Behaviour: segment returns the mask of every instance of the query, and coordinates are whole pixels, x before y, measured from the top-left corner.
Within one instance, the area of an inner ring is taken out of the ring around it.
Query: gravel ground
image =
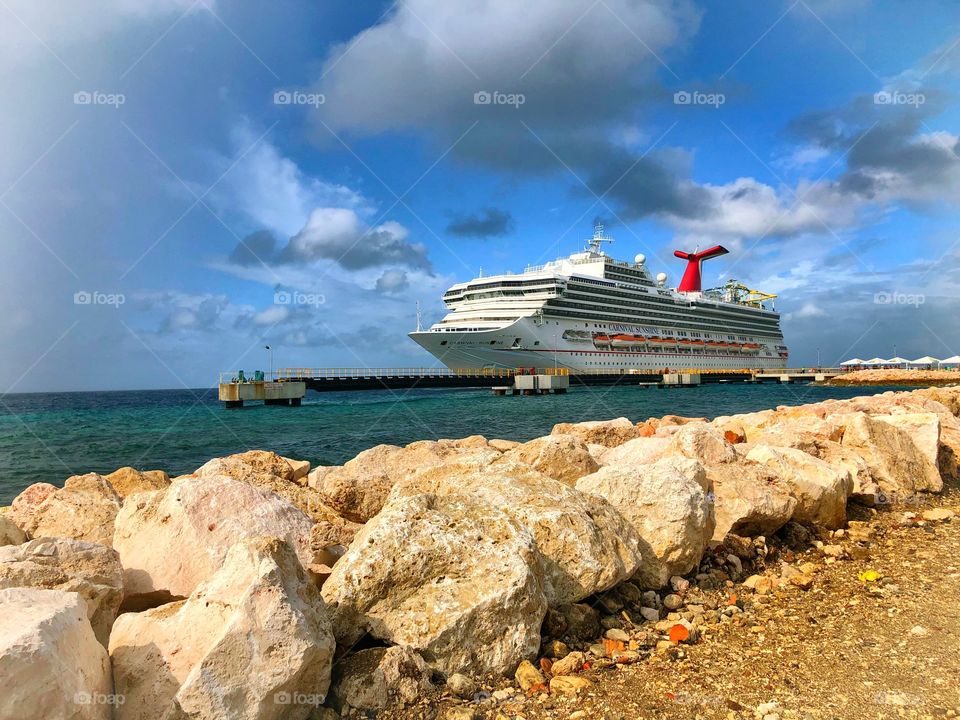
[[[787,581],[769,592],[761,583],[756,592],[739,582],[721,583],[711,590],[689,589],[678,612],[707,609],[696,643],[665,646],[666,633],[643,621],[628,604],[625,615],[616,615],[632,640],[626,664],[588,655],[590,666],[578,675],[593,683],[573,697],[538,686],[529,694],[520,691],[512,680],[489,681],[476,696],[462,701],[442,691],[412,707],[397,708],[378,714],[378,718],[470,719],[559,719],[632,720],[636,718],[747,718],[773,720],[792,718],[932,718],[960,716],[960,493],[954,490],[920,506],[857,510],[851,529],[792,552],[779,538],[771,538],[763,567],[747,568],[739,580],[754,572],[770,578],[784,577],[803,567],[813,583],[804,589]],[[957,514],[950,520],[922,520],[922,512],[945,507]],[[733,603],[741,609],[722,622],[708,621]]]

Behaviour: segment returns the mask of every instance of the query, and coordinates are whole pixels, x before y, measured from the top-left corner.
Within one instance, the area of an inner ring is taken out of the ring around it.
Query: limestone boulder
[[[318,491],[307,486],[305,476],[298,478],[298,473],[304,471],[302,466],[294,467],[291,461],[272,452],[255,450],[220,458],[212,459],[192,474],[197,477],[228,477],[273,492],[304,512],[316,521],[326,521],[335,523],[343,520],[337,512],[326,504]]]
[[[675,454],[696,460],[704,465],[712,465],[735,462],[738,458],[733,446],[719,429],[704,422],[694,422],[682,426],[672,437],[664,454]]]
[[[395,486],[390,498],[423,493],[468,496],[483,504],[502,509],[535,537],[537,550],[543,557],[543,587],[550,606],[572,603],[610,588],[632,576],[637,570],[641,561],[641,540],[629,522],[602,497],[580,492],[574,488],[545,476],[527,465],[505,458],[480,470],[458,466],[445,466],[413,476]]]
[[[800,523],[821,525],[831,529],[841,528],[846,522],[846,502],[853,489],[853,479],[849,471],[841,467],[835,467],[820,459],[797,449],[757,445],[747,455],[747,460],[763,465],[777,474],[786,484],[791,494],[797,502],[791,519]]]
[[[259,537],[242,540],[230,549],[216,573],[195,588],[189,599],[139,613],[125,613],[116,620],[109,645],[115,691],[126,699],[117,709],[115,720],[151,720],[155,718],[223,718],[259,720],[302,720],[326,700],[335,646],[327,613],[318,590],[310,583],[291,546],[277,537]]]
[[[320,491],[323,501],[347,519],[359,523],[366,522],[380,511],[395,483],[413,474],[448,464],[482,467],[500,458],[502,453],[478,435],[458,440],[420,441],[404,447],[380,445],[363,452],[340,467],[319,468],[309,477],[308,484]]]
[[[636,438],[613,448],[606,449],[601,458],[601,464],[605,466],[624,467],[640,466],[655,462],[665,454],[671,443],[671,439],[667,437],[650,436]]]
[[[253,484],[258,484],[263,476],[272,476],[290,482],[294,481],[296,472],[288,460],[273,452],[260,450],[252,450],[224,457],[212,459],[195,471],[194,475],[222,475]]]
[[[65,538],[40,538],[20,545],[0,547],[0,589],[19,587],[43,588],[78,593],[85,601],[87,614],[97,639],[106,647],[111,627],[117,615],[123,596],[123,571],[116,551],[101,544]]]
[[[852,485],[849,499],[866,504],[873,504],[882,491],[875,480],[867,463],[860,453],[839,443],[820,441],[817,445],[813,454],[835,468],[848,471],[852,479]]]
[[[533,535],[497,506],[470,498],[424,494],[394,499],[364,526],[321,590],[332,616],[337,641],[349,647],[367,633],[378,639],[416,651],[434,667],[447,674],[510,674],[521,660],[535,656],[540,644],[540,628],[547,606],[539,578],[541,561]]]
[[[715,526],[714,509],[705,469],[695,460],[678,457],[667,457],[651,464],[625,465],[609,465],[579,480],[576,486],[578,490],[603,497],[626,519],[641,538],[641,564],[633,580],[645,588],[661,588],[675,575],[684,575],[696,567],[713,535]]]
[[[21,544],[26,541],[26,535],[6,513],[0,513],[0,547],[4,546]]]
[[[310,471],[311,465],[309,461],[283,457],[282,459],[288,463],[292,469],[292,476],[290,479],[298,484],[302,485],[306,484],[306,479]]]
[[[774,472],[765,466],[750,462],[742,462],[722,464],[707,468],[707,479],[712,483],[716,523],[713,539],[721,542],[728,533],[746,536],[771,534],[787,523],[793,515],[797,502],[786,483]]]
[[[200,583],[210,579],[223,562],[229,549],[242,540],[267,534],[280,537],[290,543],[305,566],[313,562],[310,539],[313,522],[306,514],[270,491],[224,476],[188,477],[174,481],[167,492],[137,493],[127,501],[117,517],[114,545],[119,554],[124,573],[125,604],[131,607],[149,607],[165,601],[189,596]]]
[[[599,465],[590,452],[586,444],[578,437],[574,435],[555,434],[536,439],[520,445],[505,453],[504,457],[529,465],[545,475],[568,485],[573,485],[579,478],[599,470]]]
[[[57,486],[44,482],[31,484],[14,498],[9,509],[5,514],[12,521],[22,530],[34,523],[37,509],[47,498],[58,490]]]
[[[363,526],[341,518],[337,520],[325,520],[316,522],[311,530],[310,537],[311,546],[316,553],[330,546],[349,547],[356,535]]]
[[[167,473],[161,470],[151,470],[143,471],[127,466],[119,469],[105,476],[105,478],[111,485],[118,495],[123,499],[137,492],[163,490],[170,486],[170,479]]]
[[[113,533],[114,521],[122,502],[120,497],[106,479],[94,473],[72,477],[66,480],[63,488],[55,488],[51,492],[46,484],[28,487],[12,504],[10,514],[15,523],[31,538],[46,537],[65,537],[110,545]]]
[[[361,650],[347,657],[336,665],[331,690],[331,703],[341,710],[348,708],[369,713],[381,710],[391,704],[412,705],[434,688],[431,681],[432,671],[420,655],[406,648],[395,646],[387,648],[373,648]]]
[[[872,416],[874,420],[881,421],[906,432],[918,449],[929,461],[932,465],[937,466],[939,461],[940,441],[940,421],[937,415],[930,413],[903,413],[901,414],[879,415]]]
[[[490,439],[488,444],[492,447],[502,452],[506,452],[520,445],[521,443],[513,440],[499,439]]]
[[[551,435],[573,435],[578,437],[585,443],[603,445],[607,447],[614,447],[634,438],[639,437],[640,431],[629,419],[623,417],[612,420],[604,421],[589,421],[577,423],[561,423],[554,426]]]
[[[112,699],[109,658],[105,649],[97,640],[89,621],[85,602],[77,593],[46,589],[18,587],[0,590],[0,672],[4,689],[0,696],[0,718],[68,718],[72,720],[110,720]]]
[[[859,453],[869,467],[871,474],[883,492],[889,494],[908,494],[918,491],[940,492],[944,486],[937,465],[917,444],[907,430],[859,412],[837,416],[844,427],[842,445]],[[930,420],[939,421],[934,414]]]

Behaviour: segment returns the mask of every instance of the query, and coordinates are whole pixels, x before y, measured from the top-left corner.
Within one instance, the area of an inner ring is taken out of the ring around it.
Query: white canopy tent
[[[955,368],[960,366],[960,355],[956,355],[949,358],[940,361],[940,367],[950,367]]]
[[[904,358],[897,356],[886,361],[886,364],[893,366],[900,366],[905,367],[910,364],[910,361]]]
[[[870,366],[881,366],[889,364],[887,360],[877,357],[872,359],[864,361],[863,365]]]
[[[936,358],[929,356],[925,356],[908,362],[909,367],[937,367],[943,362]]]
[[[842,367],[857,366],[864,365],[865,361],[858,358],[854,358],[840,363],[841,368]]]

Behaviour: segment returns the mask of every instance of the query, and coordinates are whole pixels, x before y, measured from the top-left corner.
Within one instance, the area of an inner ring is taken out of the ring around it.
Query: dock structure
[[[299,405],[307,390],[322,392],[368,390],[402,390],[420,388],[490,388],[498,395],[529,395],[565,392],[572,388],[600,385],[611,386],[620,385],[653,388],[689,388],[718,383],[744,383],[755,384],[767,382],[791,383],[823,382],[840,374],[839,369],[720,369],[601,370],[571,372],[568,368],[283,368],[275,371],[268,380],[261,371],[256,372],[251,382],[241,372],[220,374],[219,398],[228,407],[242,407],[245,401],[262,401],[268,405]],[[223,379],[226,375],[232,376],[228,382]]]
[[[777,382],[785,384],[813,382],[825,382],[841,374],[840,371],[819,369],[798,369],[794,370],[779,370],[768,372],[757,372],[752,375],[755,382]]]
[[[263,401],[265,405],[283,405],[297,407],[301,405],[302,399],[306,392],[306,383],[298,381],[253,381],[249,382],[219,382],[219,400],[224,402],[226,408],[241,408],[246,401]]]

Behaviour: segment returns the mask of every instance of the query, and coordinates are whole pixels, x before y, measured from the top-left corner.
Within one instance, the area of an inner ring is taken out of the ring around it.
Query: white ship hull
[[[427,331],[418,330],[409,336],[450,368],[565,368],[578,372],[697,370],[780,369],[787,367],[788,356],[776,311],[764,303],[776,296],[754,291],[732,279],[721,288],[702,291],[700,266],[704,260],[727,253],[721,245],[700,253],[676,252],[689,264],[678,289],[667,289],[665,273],[654,277],[639,254],[632,263],[616,261],[599,250],[608,241],[599,225],[586,251],[527,269],[521,274],[506,273],[455,284],[442,296],[449,313]]]
[[[688,369],[730,370],[745,369],[782,369],[787,367],[787,357],[781,357],[774,344],[763,345],[755,353],[732,349],[682,349],[651,343],[634,343],[628,347],[589,340],[572,341],[563,337],[566,331],[582,332],[583,323],[561,319],[548,319],[539,324],[529,317],[522,318],[504,328],[466,332],[448,332],[425,331],[410,333],[410,337],[449,368],[520,367],[550,368],[555,367],[567,368],[575,372],[595,372],[628,370],[632,369],[658,371]]]

